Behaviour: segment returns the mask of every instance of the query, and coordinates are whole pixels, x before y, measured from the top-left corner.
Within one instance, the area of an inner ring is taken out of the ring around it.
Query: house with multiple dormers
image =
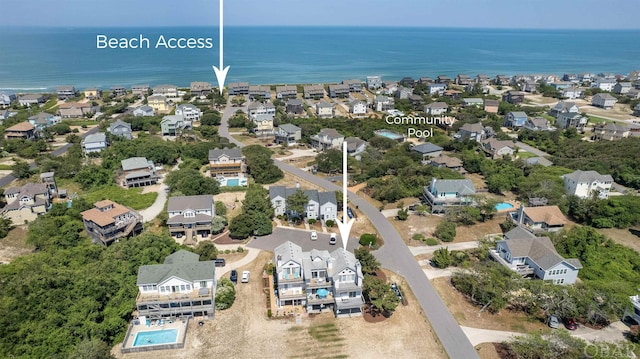
[[[199,236],[202,239],[208,238],[211,234],[211,221],[215,215],[214,200],[212,195],[198,195],[194,196],[175,196],[169,198],[167,208],[168,215],[167,224],[171,237],[184,236],[185,244],[196,243],[195,239]]]
[[[354,100],[349,103],[349,112],[354,115],[366,115],[367,111],[367,104],[363,101],[358,100]]]
[[[107,148],[108,144],[105,132],[97,132],[99,133],[91,134],[87,135],[81,142],[81,146],[84,154],[95,153],[99,152]]]
[[[27,183],[20,187],[11,187],[6,189],[3,194],[6,204],[0,211],[0,216],[7,219],[11,220],[13,225],[22,225],[28,222],[34,221],[38,216],[47,212],[50,206],[51,201],[51,197],[49,189],[46,184],[40,183]]]
[[[617,99],[611,95],[607,93],[598,93],[592,97],[591,105],[605,109],[605,110],[614,108],[612,107],[617,103]]]
[[[136,284],[139,290],[136,300],[136,308],[139,318],[145,318],[150,320],[188,318],[196,317],[201,318],[213,319],[215,312],[215,297],[217,286],[214,260],[200,261],[198,254],[183,250],[178,251],[167,256],[162,264],[143,265],[138,268]]]
[[[325,90],[323,86],[321,85],[307,85],[303,86],[303,94],[305,99],[320,99],[324,97],[325,95]]]
[[[472,124],[466,123],[460,127],[457,133],[454,137],[460,141],[469,139],[478,142],[483,141],[486,137],[486,132],[484,126],[480,123],[474,123]]]
[[[308,219],[312,219],[324,221],[329,220],[335,220],[337,217],[337,201],[335,192],[323,192],[316,190],[302,190],[308,198],[308,202],[304,210],[304,217]],[[300,188],[287,188],[284,186],[271,186],[269,189],[270,200],[276,216],[281,215],[301,215],[296,213],[290,213],[287,204],[287,198]]]
[[[276,106],[269,102],[265,103],[255,102],[251,102],[248,106],[248,114],[249,118],[253,120],[258,115],[266,115],[275,116],[276,112]]]
[[[481,147],[483,151],[493,159],[501,158],[504,156],[513,156],[516,148],[514,142],[510,140],[499,140],[495,138],[489,138],[481,141]]]
[[[341,149],[342,144],[344,140],[344,136],[342,135],[334,129],[328,128],[322,128],[318,134],[311,136],[311,143],[312,147],[319,151],[324,151],[330,149]]]
[[[595,171],[585,171],[577,170],[572,173],[563,176],[565,190],[567,194],[576,196],[585,199],[595,194],[597,198],[604,199],[608,198],[610,190],[614,182],[611,175],[602,175]]]
[[[559,255],[549,237],[537,237],[527,231],[517,227],[515,229],[505,234],[505,239],[496,242],[496,248],[489,251],[491,258],[511,270],[519,274],[523,277],[534,277],[562,285],[572,284],[576,281],[578,273],[582,266],[578,259],[566,259]]]
[[[567,223],[567,219],[557,206],[542,206],[528,207],[520,206],[517,210],[508,213],[509,218],[516,224],[521,226],[529,231],[534,233],[545,232],[556,232],[562,230]]]
[[[90,103],[85,103],[71,102],[69,103],[64,103],[59,105],[58,113],[61,118],[78,118],[89,117],[96,113],[99,109],[99,106],[95,106]]]
[[[58,86],[56,89],[57,96],[58,100],[67,100],[68,98],[72,98],[77,96],[77,91],[74,86],[73,86],[67,85],[69,86]]]
[[[148,160],[144,157],[132,157],[121,161],[121,167],[124,178],[122,185],[129,188],[146,186],[156,184],[159,178],[157,174],[156,169],[152,161]]]
[[[155,112],[160,113],[167,113],[170,111],[172,106],[166,96],[162,95],[157,95],[148,96],[147,101],[148,106],[152,108]]]
[[[431,213],[444,213],[447,208],[461,206],[472,205],[476,204],[474,197],[476,193],[475,187],[470,180],[439,180],[433,177],[429,186],[424,186],[422,197],[431,208]]]
[[[603,91],[607,91],[609,92],[613,90],[616,83],[617,83],[615,79],[604,78],[600,78],[593,82],[591,85],[592,88],[597,88]]]
[[[234,83],[229,83],[228,86],[228,92],[230,96],[233,95],[248,95],[249,93],[249,83],[247,82],[238,82]]]
[[[251,131],[258,137],[270,137],[274,136],[274,116],[267,114],[261,114],[253,116],[252,120],[256,126]]]
[[[279,99],[283,100],[288,99],[293,99],[297,97],[297,86],[293,85],[286,85],[282,86],[276,86],[276,98]]]
[[[155,114],[154,108],[148,105],[141,105],[133,110],[133,115],[137,117],[147,117],[154,116]]]
[[[143,229],[143,218],[139,213],[128,207],[121,205],[110,200],[104,200],[95,203],[93,208],[81,213],[85,230],[94,243],[100,243],[104,245],[108,245],[120,239],[139,234]]]
[[[239,185],[247,185],[247,181],[246,174],[247,170],[246,166],[245,157],[239,148],[225,148],[221,149],[215,149],[209,150],[208,156],[209,164],[209,170],[211,177],[215,177],[221,185],[232,184],[227,181],[237,181]]]
[[[508,113],[505,117],[505,126],[508,127],[522,127],[525,123],[527,121],[528,117],[526,113],[521,111],[513,111]]]
[[[205,97],[211,94],[212,88],[211,84],[207,82],[191,82],[190,85],[190,91],[191,95],[199,97]]]
[[[270,101],[271,97],[270,88],[270,86],[260,85],[250,85],[249,88],[249,97],[251,100]]]
[[[631,133],[629,126],[622,126],[615,123],[602,123],[595,126],[593,130],[593,140],[606,140],[611,141],[618,140],[629,137]]]
[[[14,125],[10,127],[5,129],[5,138],[9,140],[10,139],[19,139],[34,140],[36,137],[36,127],[27,121],[25,121]]]
[[[312,250],[308,252],[303,252],[301,247],[291,242],[287,241],[274,249],[274,262],[276,266],[274,273],[274,282],[277,292],[276,300],[278,308],[284,308],[284,306],[299,306],[305,308],[308,313],[318,313],[332,310],[336,317],[344,317],[361,316],[364,302],[362,295],[363,276],[360,263],[352,253],[340,248],[330,253],[325,250]]]
[[[129,140],[133,139],[132,130],[131,125],[128,123],[118,119],[114,122],[109,125],[108,132],[113,136],[120,136]]]
[[[176,136],[180,135],[185,128],[190,126],[186,122],[185,124],[184,118],[180,115],[168,115],[163,117],[160,123],[161,127],[161,134],[164,136]]]
[[[331,103],[328,103],[324,101],[320,101],[315,105],[316,111],[316,115],[321,118],[327,118],[334,117],[335,115],[335,105]]]
[[[196,121],[200,121],[201,116],[202,118],[203,112],[199,108],[192,104],[180,104],[182,105],[177,105],[175,110],[175,114],[183,117],[184,123],[191,124]]]
[[[162,85],[158,85],[153,88],[153,94],[155,95],[159,95],[164,96],[169,99],[176,99],[180,96],[177,85],[165,84],[160,84]]]
[[[447,112],[448,111],[448,107],[447,103],[443,102],[434,102],[424,106],[424,113],[432,116],[436,115],[441,115]]]
[[[296,145],[301,138],[301,132],[302,132],[301,128],[292,124],[283,124],[279,125],[275,131],[275,142],[279,144],[283,144],[287,146],[291,146]]]

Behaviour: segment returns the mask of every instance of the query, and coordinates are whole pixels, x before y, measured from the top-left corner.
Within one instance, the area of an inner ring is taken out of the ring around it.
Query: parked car
[[[331,233],[330,239],[329,242],[330,245],[335,245],[337,240],[337,235],[335,233]]]
[[[391,288],[399,299],[400,299],[401,303],[403,301],[403,297],[401,292],[398,287],[396,283],[392,283],[391,286]]]
[[[564,322],[566,329],[571,330],[576,330],[578,327],[578,325],[574,318],[566,318]]]
[[[241,282],[244,283],[248,283],[249,281],[250,276],[250,272],[248,271],[243,271],[242,274]]]
[[[233,283],[237,283],[237,279],[238,275],[237,270],[232,270],[230,274],[230,279]]]
[[[354,214],[351,208],[349,207],[347,207],[347,214],[349,218],[354,218]]]
[[[315,231],[311,231],[310,235],[310,239],[313,240],[317,240],[318,236],[317,232]]]
[[[216,258],[215,260],[214,258],[215,267],[224,267],[226,264],[226,262],[224,258]]]
[[[547,323],[550,328],[557,329],[559,326],[559,320],[557,316],[553,315],[552,315],[548,317]]]

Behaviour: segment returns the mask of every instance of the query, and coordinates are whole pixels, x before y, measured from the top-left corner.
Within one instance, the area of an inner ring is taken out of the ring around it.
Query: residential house
[[[252,117],[252,121],[256,126],[251,130],[255,135],[259,137],[266,137],[274,135],[274,115],[268,114],[258,114],[253,116]]]
[[[303,286],[303,293],[306,292],[305,305],[307,313],[317,313],[334,311],[335,302],[333,284],[328,274],[328,264],[332,258],[329,251],[313,249],[308,252],[301,252],[287,242],[278,247],[274,263],[282,262],[281,271],[284,281],[283,286],[278,286],[283,289],[285,294],[278,296],[286,301],[287,295],[299,292],[295,285],[290,285],[288,282],[296,280],[296,271],[291,271],[287,272],[285,260],[288,262],[292,260],[296,263],[300,263],[302,267],[301,273],[304,279]],[[286,250],[290,255],[295,253],[301,255],[298,257],[287,258]],[[280,282],[278,275],[278,284]]]
[[[582,98],[584,94],[584,90],[580,88],[574,87],[570,87],[560,90],[560,97],[566,99],[575,99]]]
[[[592,106],[594,106],[602,108],[606,110],[607,109],[612,109],[615,104],[617,101],[617,99],[611,95],[606,93],[599,93],[595,95],[594,95],[591,102]]]
[[[428,142],[422,144],[411,147],[411,151],[417,152],[421,155],[423,159],[440,156],[442,154],[443,148],[432,143]]]
[[[305,85],[303,88],[303,94],[305,99],[320,99],[324,97],[325,95],[325,91],[323,86],[321,85]]]
[[[602,175],[595,171],[585,171],[577,170],[572,173],[563,176],[565,192],[570,195],[574,195],[583,199],[588,198],[595,194],[599,199],[607,199],[611,188],[614,181],[611,175]]]
[[[41,112],[28,118],[28,122],[34,126],[37,134],[41,134],[44,129],[48,127],[56,124],[60,122],[60,117],[46,112]]]
[[[77,96],[77,91],[74,86],[58,86],[56,90],[58,100],[65,100],[69,98],[72,98]]]
[[[167,98],[163,95],[152,95],[147,98],[147,102],[148,106],[152,108],[155,112],[162,113],[166,113],[170,111],[171,110],[171,106]]]
[[[435,82],[432,78],[428,77],[421,77],[418,79],[418,83],[422,85],[427,85]]]
[[[351,114],[358,115],[366,115],[367,111],[367,106],[365,102],[359,100],[355,100],[350,102],[349,107],[349,111]]]
[[[274,275],[274,285],[276,288],[276,305],[279,309],[285,306],[306,306],[306,294],[305,281],[303,269],[303,253],[301,247],[289,241],[288,241],[275,248],[274,253],[274,262],[275,266]],[[319,283],[330,283],[329,281],[321,282],[322,278],[320,268],[316,268],[314,284]],[[328,287],[322,286],[321,288],[328,292]],[[310,282],[314,279],[309,278]]]
[[[16,124],[6,129],[5,130],[5,139],[22,139],[31,140],[35,139],[36,135],[36,127],[27,121]]]
[[[525,95],[525,93],[520,91],[509,90],[502,95],[502,101],[504,101],[513,104],[520,104],[524,101]]]
[[[525,112],[519,111],[513,111],[508,113],[505,117],[505,126],[508,127],[520,127],[524,126],[525,122],[527,121],[528,117]]]
[[[588,118],[578,113],[567,112],[569,113],[560,113],[557,118],[555,122],[556,127],[563,129],[571,128],[575,128],[579,131],[583,131],[585,126],[588,122]]]
[[[139,213],[128,207],[121,205],[110,200],[103,200],[95,203],[93,208],[85,211],[81,213],[85,230],[94,243],[101,243],[104,245],[108,245],[120,239],[139,234],[143,229],[143,218]]]
[[[19,105],[24,106],[30,107],[32,105],[39,105],[45,103],[47,100],[47,96],[46,96],[42,94],[24,94],[26,95],[21,95],[18,97],[18,101]]]
[[[413,88],[407,87],[399,87],[396,92],[395,95],[396,98],[401,99],[408,99],[410,95],[413,95]]]
[[[614,79],[600,78],[602,79],[598,79],[594,82],[591,85],[592,88],[597,88],[603,91],[607,91],[609,92],[613,90],[615,85],[617,83],[615,79]]]
[[[448,104],[444,102],[434,102],[424,106],[424,112],[429,115],[433,116],[437,115],[441,115],[447,112],[448,110]]]
[[[246,169],[245,158],[242,152],[239,148],[226,148],[222,149],[215,149],[209,150],[208,157],[210,169],[209,169],[211,177],[214,177],[220,179],[237,179],[245,178],[246,174]]]
[[[108,132],[113,136],[120,136],[130,140],[133,139],[132,130],[131,125],[128,123],[118,119],[114,122],[109,125]]]
[[[139,292],[136,299],[136,308],[139,318],[145,318],[150,320],[188,318],[192,317],[213,319],[215,312],[215,299],[217,284],[215,269],[215,260],[200,261],[198,254],[184,250],[180,250],[166,257],[163,264],[143,265],[139,267],[136,282]]]
[[[524,123],[523,128],[526,129],[533,131],[550,131],[554,130],[554,128],[550,126],[550,122],[546,119],[541,117],[538,117],[534,118],[528,118],[526,122]]]
[[[190,85],[190,94],[194,96],[201,97],[205,97],[211,94],[212,88],[211,84],[207,82],[191,82]]]
[[[462,160],[456,157],[452,157],[442,154],[439,155],[439,156],[431,158],[426,161],[422,161],[430,165],[441,168],[448,168],[448,169],[460,172],[461,174],[465,174],[466,170],[464,169]]]
[[[148,95],[149,93],[150,88],[149,84],[139,84],[137,85],[133,85],[131,89],[132,89],[132,94],[139,97],[140,98],[142,98]]]
[[[411,93],[411,94],[408,95],[407,98],[411,103],[414,108],[419,108],[425,101],[423,97],[419,95]],[[448,91],[445,91],[445,97],[447,92]]]
[[[83,93],[85,98],[89,100],[99,99],[101,96],[101,90],[97,88],[88,88],[83,91]]]
[[[319,133],[311,137],[312,147],[319,151],[324,151],[328,149],[341,149],[344,140],[344,136],[339,133],[334,129],[328,128],[322,128]]]
[[[388,82],[383,84],[383,87],[381,93],[384,95],[388,95],[395,96],[396,93],[399,87],[400,87],[397,82]]]
[[[50,191],[46,184],[38,183],[27,183],[20,187],[11,187],[6,189],[3,194],[6,204],[0,211],[0,216],[7,219],[11,220],[13,225],[23,225],[27,222],[33,221],[40,215],[46,213],[50,206],[51,200]]]
[[[637,116],[640,117],[640,102],[639,104],[635,106],[633,112],[633,116]]]
[[[366,79],[366,85],[367,89],[372,90],[376,90],[382,87],[382,80],[381,76],[367,76]]]
[[[535,94],[538,91],[539,85],[537,82],[533,81],[526,81],[521,84],[521,89],[522,91]]]
[[[431,208],[431,213],[444,213],[449,207],[453,207],[471,205],[475,205],[476,203],[473,197],[476,192],[475,187],[470,180],[439,180],[433,177],[429,186],[423,187],[423,198]]]
[[[493,138],[482,140],[481,145],[482,150],[489,155],[492,159],[496,159],[501,158],[504,156],[513,156],[516,148],[514,143],[510,140],[500,140]]]
[[[575,114],[579,113],[579,109],[577,105],[573,102],[561,101],[559,101],[556,105],[551,108],[550,109],[548,113],[552,116],[557,119],[560,114],[564,114],[569,113]]]
[[[293,98],[286,101],[285,105],[285,109],[288,114],[300,115],[305,113],[305,109],[302,100],[295,98]]]
[[[276,86],[276,98],[284,100],[285,99],[293,99],[297,97],[297,86],[293,85],[285,85],[283,86]]]
[[[484,103],[484,111],[488,113],[492,113],[497,114],[498,112],[499,105],[499,101],[497,100],[491,100],[487,99]]]
[[[531,234],[527,235],[525,230],[516,237],[497,241],[495,249],[490,250],[490,256],[499,263],[524,277],[536,277],[543,280],[551,281],[555,284],[571,284],[575,283],[579,271],[582,267],[578,259],[565,259],[557,253],[549,237],[537,237]]]
[[[558,81],[557,82],[549,83],[549,85],[558,91],[561,91],[568,88],[574,87],[574,83],[570,82]]]
[[[464,74],[458,74],[455,79],[455,84],[465,86],[470,84],[471,82],[471,78],[468,76]]]
[[[447,87],[447,85],[443,83],[435,83],[427,85],[427,89],[430,96],[435,94],[440,95],[444,95],[444,93]]]
[[[349,80],[344,80],[343,79],[342,84],[349,86],[349,91],[352,92],[362,92],[362,81],[357,79],[351,79]]]
[[[58,195],[60,198],[60,193],[65,190],[61,190],[59,193],[55,177],[55,173],[53,172],[44,172],[40,174],[40,183],[44,184],[49,191],[50,196]]]
[[[182,116],[185,123],[190,124],[195,121],[199,121],[203,114],[203,113],[199,108],[192,104],[182,104],[176,106],[175,113],[177,115]]]
[[[333,285],[333,295],[335,299],[334,313],[337,318],[344,317],[361,316],[364,302],[362,294],[363,280],[364,277],[361,269],[361,265],[353,253],[347,251],[343,248],[339,248],[332,252],[327,264],[327,273]]]
[[[156,95],[160,95],[164,96],[169,99],[175,99],[179,97],[178,87],[174,85],[166,84],[160,84],[162,85],[158,85],[153,88],[153,94]]]
[[[497,85],[506,86],[510,85],[511,81],[511,78],[507,76],[503,75],[497,75],[494,80],[494,83]]]
[[[4,109],[0,110],[0,124],[2,124],[4,120],[5,120],[17,114],[17,112],[12,111],[7,108],[8,109]]]
[[[564,74],[562,78],[563,81],[569,81],[567,82],[577,83],[579,82],[578,75],[576,74]]]
[[[356,137],[348,137],[344,140],[347,144],[347,154],[351,156],[356,156],[365,151],[367,145],[366,141]]]
[[[631,82],[617,82],[614,86],[613,91],[614,93],[623,95],[628,93],[632,88],[632,86]]]
[[[461,126],[455,136],[457,140],[464,140],[469,139],[478,142],[483,141],[486,137],[486,133],[484,128],[481,123],[476,123],[472,124],[466,123]]]
[[[484,105],[484,100],[481,98],[464,98],[463,100],[462,98],[462,103],[463,107],[475,106],[478,107],[482,108]]]
[[[0,91],[0,107],[7,107],[11,105],[16,99],[16,95],[15,94],[10,92]]]
[[[275,142],[281,144],[288,146],[292,146],[297,144],[297,143],[301,138],[301,128],[292,124],[283,124],[278,126],[275,132]]]
[[[395,103],[393,97],[386,96],[380,95],[376,95],[373,101],[373,108],[374,110],[379,112],[386,111],[393,109],[394,109]]]
[[[596,77],[596,75],[592,73],[585,73],[587,72],[578,74],[578,79],[581,83],[592,82]]]
[[[349,85],[336,84],[331,84],[333,85],[329,85],[329,97],[333,98],[342,97],[349,97]]]
[[[184,237],[185,244],[191,243],[195,244],[199,235],[201,239],[207,239],[211,234],[212,229],[211,224],[212,220],[215,215],[214,200],[213,195],[197,195],[193,196],[175,196],[169,198],[167,206],[168,218],[166,222],[171,236],[176,237]]]
[[[156,184],[159,178],[156,172],[156,169],[152,161],[148,160],[144,157],[132,157],[121,161],[122,174],[124,175],[123,185],[129,188],[134,187],[141,187]]]
[[[477,75],[475,78],[475,83],[485,86],[489,84],[490,83],[490,79],[487,75],[481,74],[477,74]]]
[[[250,85],[249,88],[249,96],[251,100],[263,100],[270,101],[271,96],[270,91],[270,86],[260,85]]]
[[[629,137],[630,133],[630,129],[629,126],[622,126],[615,123],[602,123],[595,126],[593,131],[594,135],[593,136],[594,140],[607,140],[611,141]]]
[[[117,85],[118,86],[112,86],[110,89],[111,93],[115,96],[117,97],[119,96],[123,96],[127,94],[127,91],[125,87]]]
[[[335,117],[335,108],[334,104],[328,103],[324,101],[319,101],[321,102],[316,103],[316,115],[321,118]]]
[[[148,117],[153,116],[155,115],[154,108],[148,105],[142,105],[133,110],[133,115],[137,117]]]
[[[400,81],[399,83],[401,86],[408,87],[414,87],[416,82],[412,77],[403,77]]]
[[[230,96],[237,95],[248,95],[249,93],[249,83],[247,82],[239,82],[235,83],[229,83],[228,86],[228,92]]]
[[[444,75],[440,75],[436,77],[436,83],[440,83],[448,85],[452,82],[452,79],[448,76]]]
[[[337,217],[337,201],[335,192],[322,192],[315,190],[303,190],[308,199],[308,202],[304,209],[304,217],[308,219],[312,219],[324,221],[329,220],[335,220]],[[291,211],[287,206],[287,198],[301,188],[287,188],[284,186],[271,186],[269,189],[270,200],[276,216],[281,215],[303,215]]]
[[[184,120],[184,118],[180,115],[168,115],[163,117],[160,123],[161,127],[161,132],[163,136],[178,136],[187,125]]]
[[[633,88],[626,93],[626,95],[629,99],[634,100],[640,99],[640,90],[638,89]]]
[[[447,89],[446,91],[445,89],[443,96],[455,101],[459,100],[464,92],[452,89]]]
[[[516,211],[509,212],[508,216],[515,224],[520,225],[524,228],[533,233],[544,232],[556,232],[562,230],[567,223],[566,217],[564,215],[557,206],[545,206],[525,207],[521,205]]]
[[[58,115],[59,114],[61,118],[83,118],[92,116],[99,110],[99,106],[92,105],[91,103],[84,103],[73,102],[69,103],[64,103],[59,105]]]
[[[107,143],[106,134],[103,132],[99,132],[97,133],[88,135],[82,140],[81,144],[83,152],[86,154],[99,152],[106,148],[108,144]]]

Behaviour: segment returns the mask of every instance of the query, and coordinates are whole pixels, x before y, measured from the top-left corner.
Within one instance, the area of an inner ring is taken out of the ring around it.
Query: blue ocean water
[[[335,27],[227,27],[225,31],[225,65],[231,65],[227,82],[246,81],[252,84],[338,82],[344,79],[363,78],[369,75],[380,75],[387,79],[399,79],[405,76],[414,77],[482,73],[492,76],[499,74],[587,72],[627,73],[640,68],[640,30],[526,30],[427,28]],[[128,28],[0,28],[0,88],[20,90],[52,89],[59,85],[69,84],[81,88],[97,86],[105,89],[113,85],[153,84],[168,83],[187,87],[192,80],[216,83],[211,66],[218,65],[218,27]],[[211,37],[215,47],[207,49],[96,49],[96,37],[99,33],[114,37],[137,37],[141,34],[150,39],[151,47],[160,35],[167,37]]]

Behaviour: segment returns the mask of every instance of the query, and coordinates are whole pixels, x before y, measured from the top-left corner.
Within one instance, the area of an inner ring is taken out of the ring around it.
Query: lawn
[[[589,115],[588,116],[588,123],[593,124],[598,124],[603,122],[608,123],[615,122],[611,120],[610,120],[595,116]]]
[[[130,207],[133,209],[138,210],[150,207],[154,202],[157,197],[158,193],[149,193],[141,194],[143,188],[133,188],[127,189],[113,185],[109,185],[95,189],[88,192],[82,196],[90,203],[94,203],[101,200],[108,199],[120,204]]]
[[[537,157],[537,155],[533,153],[524,151],[519,151],[517,155],[519,159],[524,160],[528,158],[535,157]]]
[[[99,124],[99,122],[89,119],[77,119],[75,120],[64,120],[63,123],[65,123],[69,125],[70,126],[92,126],[98,124]]]

